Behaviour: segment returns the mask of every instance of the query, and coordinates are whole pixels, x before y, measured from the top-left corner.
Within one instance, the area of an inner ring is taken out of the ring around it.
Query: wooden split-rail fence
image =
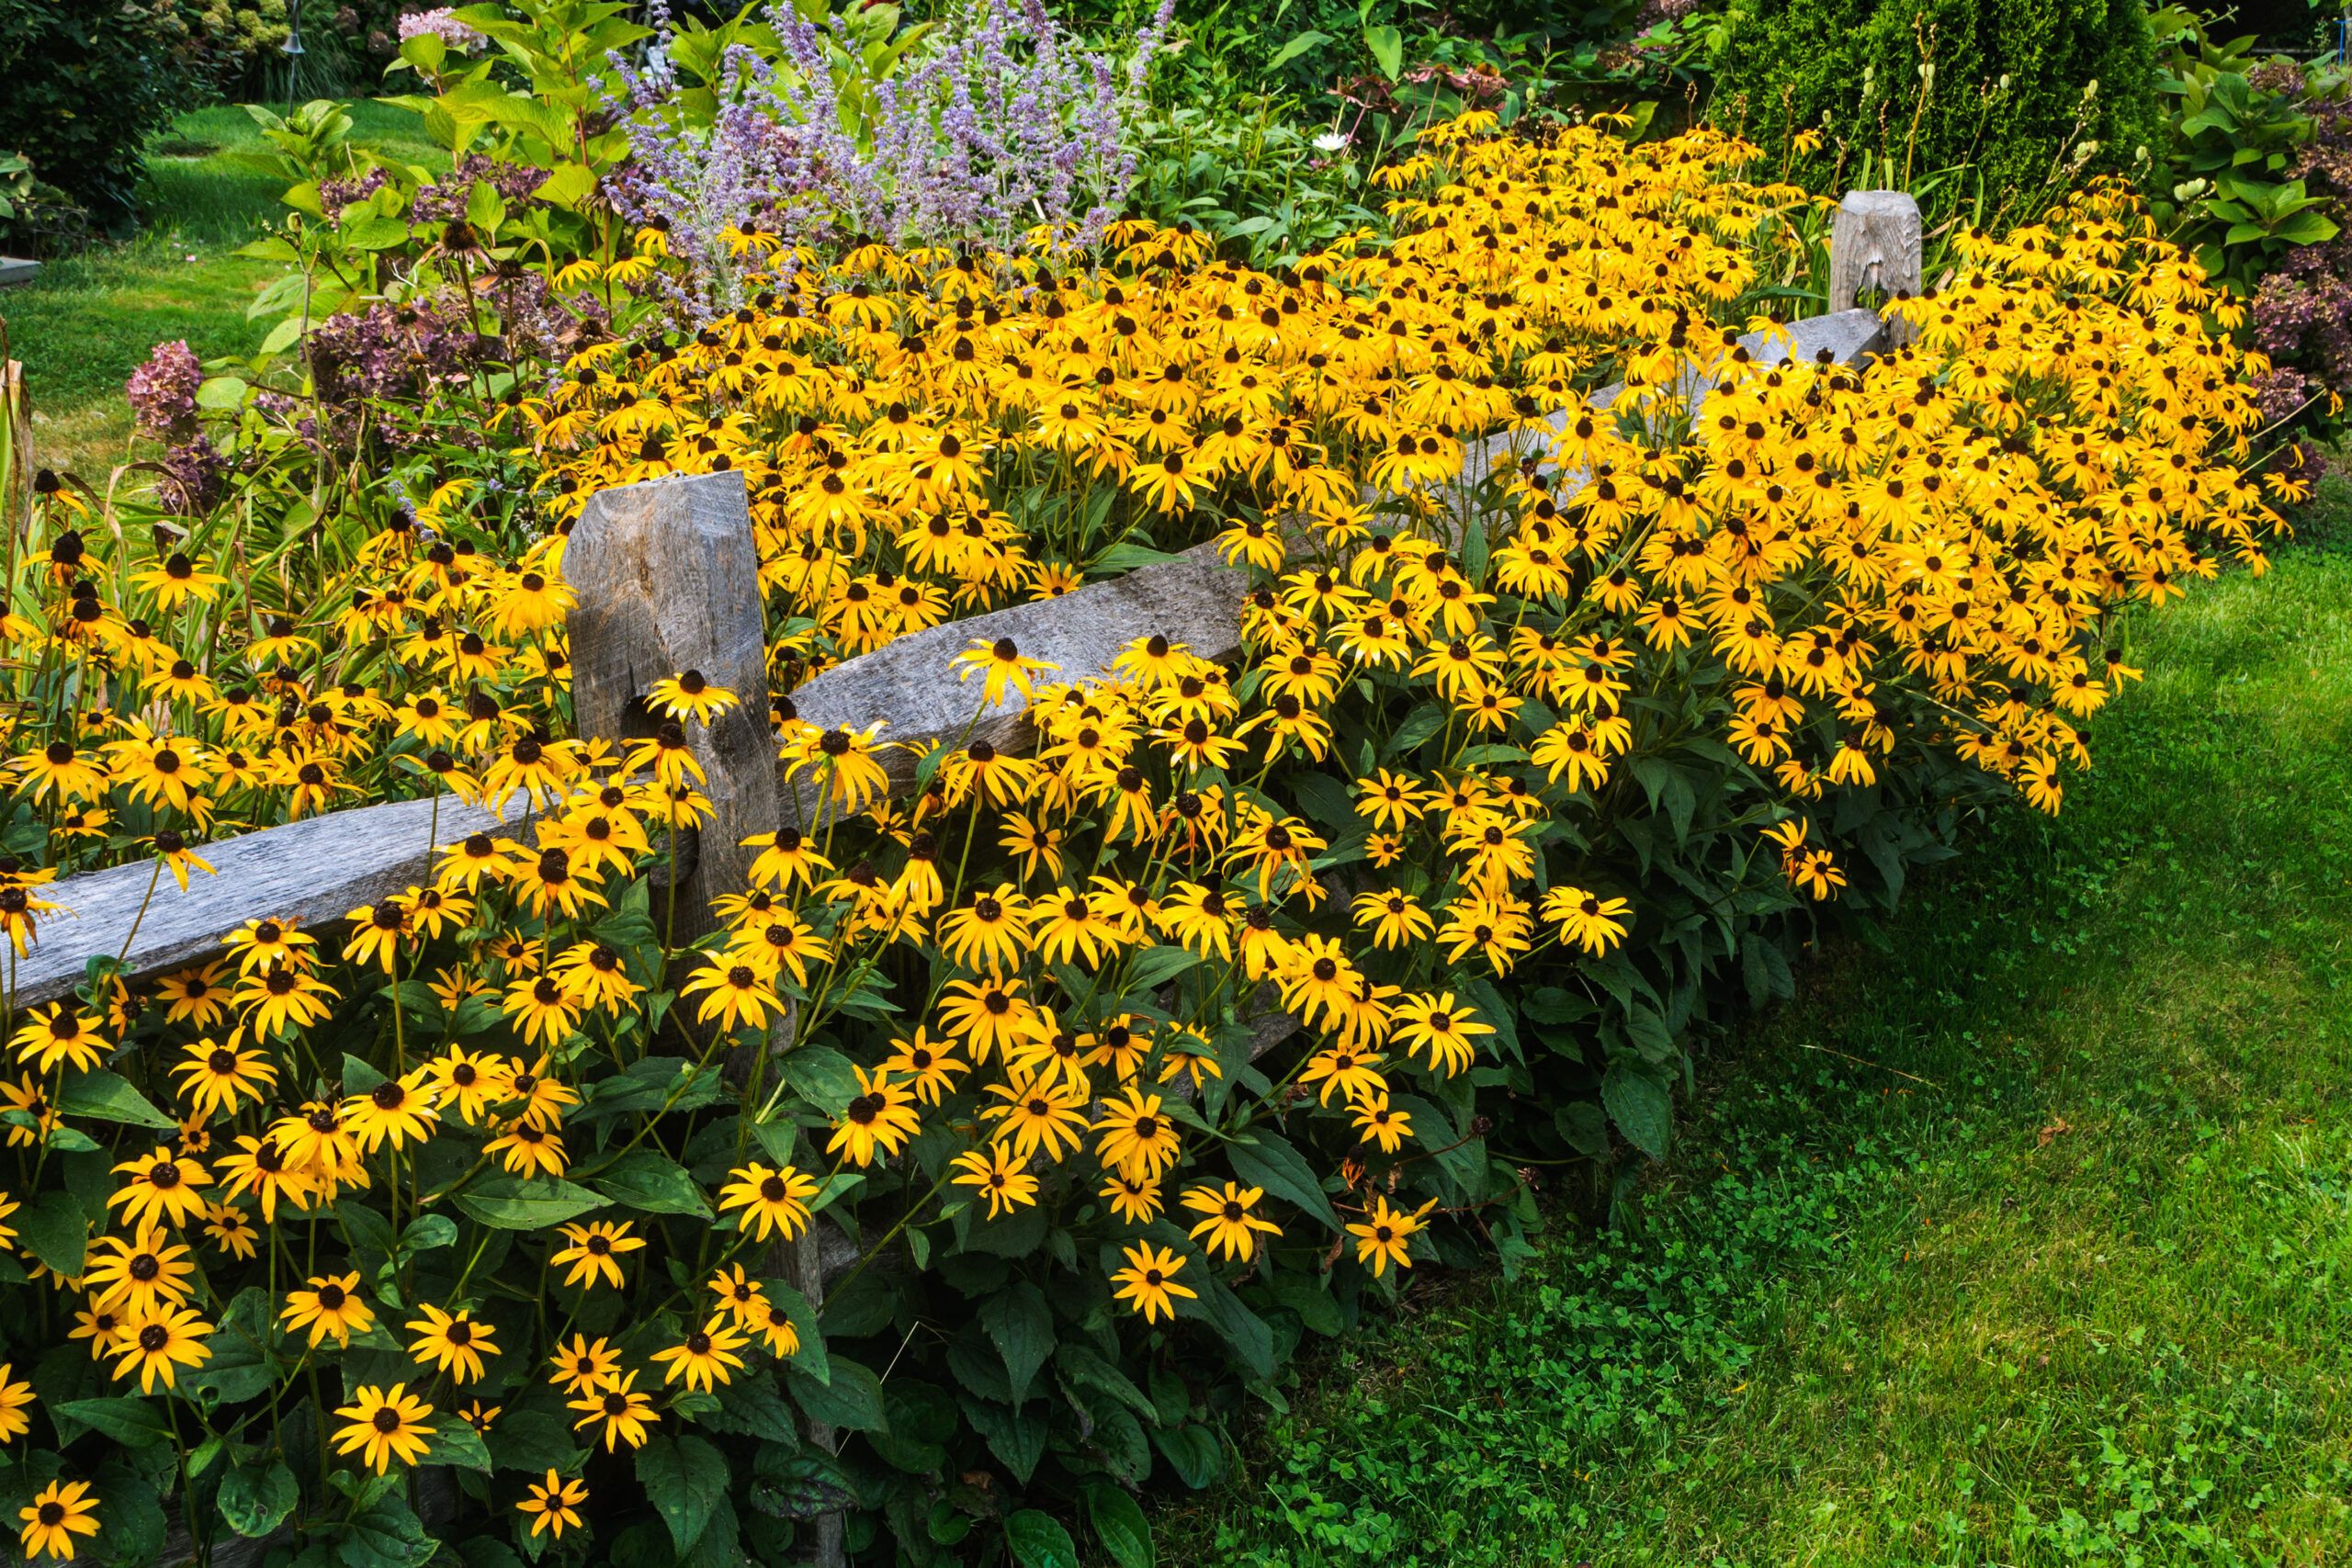
[[[647,734],[642,698],[654,682],[691,668],[739,694],[741,705],[690,739],[715,814],[682,861],[676,909],[706,919],[709,898],[744,886],[752,853],[741,840],[782,826],[815,825],[822,805],[808,784],[786,779],[773,730],[758,562],[742,475],[733,472],[652,479],[591,496],[568,541],[563,570],[577,601],[567,620],[576,729],[582,737],[619,742]],[[515,832],[519,821],[447,795],[345,809],[211,843],[202,850],[216,874],[194,876],[185,893],[141,862],[65,878],[43,891],[56,906],[13,976],[17,1006],[63,998],[81,983],[92,957],[120,958],[126,981],[148,979],[218,957],[225,933],[259,918],[315,926],[432,878],[434,852],[476,833]],[[1017,693],[986,705],[950,666],[971,644],[1010,637],[1023,656],[1048,661],[1073,681],[1104,672],[1128,641],[1155,634],[1220,661],[1238,653],[1247,572],[1221,562],[1212,543],[1060,596],[930,627],[824,671],[788,694],[798,717],[824,728],[886,726],[883,738],[910,749],[885,754],[892,794],[912,792],[917,754],[933,744],[983,740],[1017,753],[1035,740]],[[1755,361],[1859,364],[1906,336],[1906,323],[1854,305],[1862,290],[1898,299],[1920,290],[1924,236],[1917,202],[1902,192],[1848,193],[1832,225],[1826,313],[1740,338]],[[821,1224],[768,1262],[819,1306],[827,1282],[858,1255],[847,1235]],[[1500,435],[1469,448],[1454,487],[1464,498],[1501,463],[1518,462],[1534,444]],[[1270,1050],[1299,1027],[1278,1011],[1255,1022],[1252,1052]],[[818,1519],[817,1562],[842,1562],[840,1515]],[[266,1543],[230,1541],[213,1554],[219,1568],[241,1568]],[[1621,384],[1597,389],[1586,405],[1606,410],[1624,390]],[[1571,498],[1590,476],[1567,474],[1560,491]],[[1686,387],[1694,417],[1709,389]]]

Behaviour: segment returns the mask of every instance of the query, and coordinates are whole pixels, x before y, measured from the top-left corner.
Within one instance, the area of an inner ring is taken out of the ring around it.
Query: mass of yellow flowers
[[[427,792],[490,805],[514,825],[435,843],[429,876],[322,931],[263,918],[224,933],[226,955],[141,987],[100,975],[75,998],[11,1011],[0,1100],[18,1172],[0,1221],[52,1190],[93,1105],[167,1104],[109,1152],[86,1236],[59,1243],[51,1208],[20,1271],[118,1393],[187,1393],[237,1330],[235,1403],[330,1368],[316,1428],[327,1462],[380,1474],[530,1407],[607,1454],[707,1417],[736,1381],[800,1355],[817,1320],[769,1261],[833,1202],[875,1201],[860,1246],[1024,1258],[1064,1314],[1163,1336],[1268,1311],[1270,1278],[1388,1290],[1452,1213],[1501,1221],[1524,1187],[1483,1148],[1478,1089],[1547,1090],[1507,996],[1542,980],[1603,1068],[1650,1072],[1669,991],[1731,953],[1694,931],[1847,895],[1873,812],[2004,791],[2056,811],[2093,715],[2130,679],[2130,609],[2161,605],[2232,563],[2260,570],[2282,488],[2259,480],[2235,309],[2120,189],[2095,188],[2008,235],[1959,235],[1932,289],[1888,307],[1895,341],[1865,366],[1778,363],[1738,344],[1811,199],[1744,176],[1753,150],[1709,130],[1632,143],[1598,126],[1522,140],[1467,115],[1387,172],[1394,222],[1271,276],[1217,259],[1204,235],[1128,222],[1096,254],[806,250],[738,231],[755,301],[695,332],[600,342],[500,414],[542,470],[543,532],[484,531],[481,486],[452,479],[335,562],[288,547],[261,566],[171,537],[105,563],[85,498],[44,496],[37,609],[9,614],[12,805],[47,850],[0,863],[0,914],[17,952],[72,907],[59,873],[142,855],[200,895],[209,835]],[[752,872],[692,942],[648,888],[679,832],[711,819],[697,739],[742,698],[686,670],[653,687],[650,739],[577,738],[569,722],[564,531],[595,491],[667,474],[741,471],[758,541],[779,753],[842,811],[758,835]],[[1139,634],[1107,671],[1064,671],[982,639],[939,679],[1027,700],[1036,747],[927,747],[911,801],[888,799],[888,728],[825,731],[797,716],[796,685],[909,633],[1206,545],[1237,569],[1238,660]],[[559,1465],[512,1505],[527,1537],[583,1528],[590,1490]],[[68,1555],[91,1507],[78,1481],[26,1508],[26,1549]],[[0,1370],[0,1430],[23,1432],[32,1392]]]

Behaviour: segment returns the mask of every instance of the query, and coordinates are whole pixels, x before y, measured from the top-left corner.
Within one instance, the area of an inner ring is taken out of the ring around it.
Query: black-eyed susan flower
[[[212,1184],[212,1177],[200,1163],[159,1145],[152,1153],[114,1166],[113,1171],[126,1179],[108,1200],[108,1209],[121,1208],[124,1223],[135,1227],[149,1223],[172,1226],[183,1225],[202,1211],[205,1201],[200,1190]]]
[[[661,1419],[650,1394],[634,1387],[639,1373],[634,1369],[599,1393],[582,1394],[567,1402],[568,1408],[583,1414],[573,1425],[578,1430],[600,1424],[605,1448],[611,1452],[625,1441],[632,1450],[642,1446],[651,1427]]]
[[[1395,1007],[1390,1038],[1413,1057],[1427,1054],[1431,1070],[1451,1077],[1464,1071],[1476,1059],[1477,1037],[1496,1033],[1495,1028],[1477,1020],[1474,1010],[1449,992],[1408,996]]]
[[[30,1419],[27,1412],[36,1401],[34,1390],[28,1382],[15,1380],[10,1363],[0,1363],[0,1442],[11,1441],[29,1430]]]
[[[1356,1239],[1356,1258],[1359,1263],[1369,1263],[1375,1278],[1381,1277],[1391,1264],[1401,1269],[1411,1266],[1410,1239],[1422,1229],[1425,1217],[1435,1205],[1435,1199],[1410,1212],[1391,1208],[1385,1196],[1375,1194],[1364,1222],[1348,1224],[1344,1229]]]
[[[1623,941],[1631,903],[1623,897],[1604,897],[1571,885],[1551,888],[1542,903],[1542,915],[1559,928],[1564,940],[1580,946],[1586,953],[1598,957]]]
[[[217,1043],[199,1038],[185,1047],[184,1061],[172,1071],[184,1080],[180,1090],[198,1115],[234,1114],[240,1104],[248,1101],[258,1104],[277,1082],[277,1066],[262,1052],[240,1047],[238,1035],[232,1034],[227,1043]]]
[[[654,1352],[650,1359],[663,1369],[664,1384],[683,1382],[689,1391],[699,1389],[706,1392],[732,1382],[732,1371],[741,1370],[745,1364],[737,1352],[748,1343],[723,1314],[712,1316],[699,1327],[689,1330],[678,1344]]]
[[[96,1067],[111,1044],[98,1030],[97,1021],[69,1003],[52,1003],[31,1010],[24,1026],[17,1031],[12,1041],[19,1062],[46,1076],[56,1072],[61,1063],[82,1072]]]
[[[549,1358],[550,1382],[568,1393],[585,1396],[615,1385],[620,1381],[618,1355],[602,1336],[592,1342],[582,1334],[575,1333],[568,1344],[559,1342]]]
[[[312,1276],[304,1286],[289,1291],[280,1315],[290,1331],[307,1331],[309,1345],[314,1348],[331,1335],[339,1346],[347,1347],[354,1334],[366,1334],[375,1322],[374,1313],[360,1292],[360,1275],[356,1271],[339,1276]]]
[[[408,1348],[416,1359],[461,1383],[480,1381],[485,1374],[485,1358],[498,1354],[492,1325],[473,1320],[470,1310],[461,1308],[454,1314],[428,1303],[418,1303],[422,1317],[407,1322],[406,1328],[414,1337]]]
[[[589,1495],[585,1483],[576,1478],[565,1478],[560,1471],[549,1468],[541,1482],[530,1483],[526,1497],[516,1504],[516,1509],[531,1521],[530,1534],[534,1539],[544,1532],[559,1541],[565,1529],[579,1527],[582,1517],[578,1510]]]
[[[1114,1299],[1125,1301],[1149,1324],[1163,1316],[1173,1319],[1175,1299],[1195,1299],[1198,1292],[1178,1281],[1177,1276],[1189,1261],[1170,1248],[1160,1248],[1146,1243],[1122,1247],[1127,1266],[1114,1271],[1110,1279],[1119,1288],[1114,1292]]]
[[[1376,1146],[1384,1153],[1395,1154],[1404,1139],[1412,1135],[1409,1112],[1393,1107],[1385,1092],[1376,1092],[1353,1102],[1351,1107],[1351,1121],[1361,1139]]]
[[[871,1165],[877,1152],[894,1156],[902,1150],[907,1141],[920,1130],[920,1119],[910,1090],[894,1082],[888,1066],[872,1070],[852,1066],[860,1089],[833,1124],[833,1132],[824,1152],[841,1156],[861,1168]]]
[[[345,1422],[334,1431],[333,1441],[337,1453],[358,1456],[375,1472],[382,1475],[395,1458],[404,1465],[415,1465],[427,1452],[435,1429],[429,1419],[434,1407],[408,1393],[405,1383],[395,1383],[388,1390],[373,1384],[362,1384],[353,1392],[353,1404],[336,1408],[334,1414]]]
[[[1035,1203],[1038,1188],[1037,1179],[1023,1168],[1025,1162],[1000,1143],[982,1150],[967,1151],[956,1156],[951,1165],[959,1173],[952,1179],[955,1185],[973,1188],[987,1200],[989,1218],[997,1219],[1009,1211]]]
[[[765,1241],[772,1233],[780,1231],[788,1241],[808,1226],[812,1215],[807,1202],[820,1190],[817,1182],[788,1165],[773,1169],[756,1162],[733,1170],[730,1180],[720,1188],[718,1209],[722,1213],[741,1210],[740,1224],[756,1240]]]
[[[27,1561],[44,1556],[60,1561],[73,1561],[76,1554],[75,1537],[96,1536],[102,1528],[96,1515],[100,1502],[86,1482],[52,1480],[33,1495],[29,1502],[19,1509],[19,1534]]]
[[[193,1288],[189,1282],[197,1269],[187,1246],[177,1244],[169,1232],[147,1224],[130,1236],[101,1236],[93,1243],[83,1269],[82,1281],[95,1307],[111,1309],[126,1319],[146,1319],[165,1307],[186,1305]]]
[[[438,1118],[431,1068],[421,1066],[398,1077],[388,1078],[363,1094],[347,1097],[341,1105],[341,1123],[363,1154],[371,1154],[388,1144],[394,1150],[428,1138]]]
[[[213,1329],[195,1308],[163,1306],[149,1315],[126,1317],[112,1351],[119,1358],[112,1375],[119,1382],[137,1372],[142,1394],[152,1393],[158,1380],[168,1389],[176,1386],[176,1371],[183,1366],[198,1366],[213,1354],[207,1341]]]
[[[601,1280],[618,1290],[625,1284],[620,1258],[647,1247],[646,1239],[633,1234],[632,1222],[591,1221],[585,1224],[566,1224],[559,1228],[569,1245],[549,1254],[549,1263],[566,1269],[562,1282],[566,1287],[593,1286]]]
[[[765,1029],[772,1016],[782,1013],[785,1005],[769,982],[754,965],[737,960],[730,954],[714,954],[681,987],[680,996],[701,996],[696,1013],[698,1022],[717,1022],[720,1029],[730,1032],[742,1028]]]
[[[1123,1089],[1120,1097],[1103,1100],[1101,1116],[1091,1125],[1101,1135],[1096,1143],[1095,1155],[1106,1167],[1157,1181],[1180,1156],[1182,1142],[1177,1124],[1163,1109],[1162,1096],[1144,1094],[1130,1085]]]
[[[1280,1227],[1255,1211],[1263,1195],[1262,1189],[1244,1186],[1228,1179],[1219,1188],[1202,1183],[1186,1190],[1182,1196],[1182,1207],[1202,1217],[1188,1232],[1189,1236],[1231,1260],[1245,1261],[1256,1255],[1259,1235],[1281,1235]]]

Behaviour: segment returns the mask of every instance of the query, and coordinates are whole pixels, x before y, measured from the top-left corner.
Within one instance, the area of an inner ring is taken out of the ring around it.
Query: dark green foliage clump
[[[145,141],[180,106],[183,84],[173,53],[187,40],[187,27],[169,0],[0,0],[0,149],[27,154],[37,177],[67,192],[101,227],[120,228],[136,215],[135,193]]]
[[[1871,183],[1894,186],[1967,164],[1980,179],[1987,214],[2009,200],[2036,197],[2071,168],[2081,142],[2096,142],[2083,171],[2133,171],[2159,133],[2153,38],[2143,0],[1736,0],[1718,58],[1712,111],[1715,122],[1778,152],[1801,130],[1819,130],[1824,145],[1802,165],[1804,174],[1860,179],[1865,154],[1877,154]],[[1933,82],[1923,96],[1922,59],[1933,62]]]

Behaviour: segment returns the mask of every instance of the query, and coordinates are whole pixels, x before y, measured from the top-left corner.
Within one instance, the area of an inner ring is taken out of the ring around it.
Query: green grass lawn
[[[1989,824],[1959,868],[1922,889],[1882,942],[1834,941],[1808,971],[1802,998],[1708,1052],[1679,1149],[1643,1177],[1615,1233],[1563,1232],[1521,1277],[1426,1280],[1402,1319],[1309,1365],[1292,1406],[1249,1443],[1224,1491],[1161,1516],[1162,1561],[1277,1564],[2324,1564],[2352,1561],[2352,492],[2336,488],[2268,578],[2233,577],[2137,628],[2132,652],[2149,676],[2096,726],[2097,773],[2075,786],[2061,818]]]
[[[270,325],[244,315],[255,291],[277,270],[275,264],[241,259],[233,253],[279,215],[283,182],[237,164],[234,155],[266,148],[256,125],[241,107],[222,106],[185,114],[151,151],[148,162],[149,228],[133,241],[51,263],[35,284],[0,293],[0,312],[12,355],[25,363],[34,407],[37,461],[82,472],[96,484],[131,450],[130,419],[120,395],[124,381],[157,343],[184,337],[202,358],[252,353]],[[424,139],[418,116],[371,102],[353,104],[355,146],[407,162],[446,165],[446,156]]]

